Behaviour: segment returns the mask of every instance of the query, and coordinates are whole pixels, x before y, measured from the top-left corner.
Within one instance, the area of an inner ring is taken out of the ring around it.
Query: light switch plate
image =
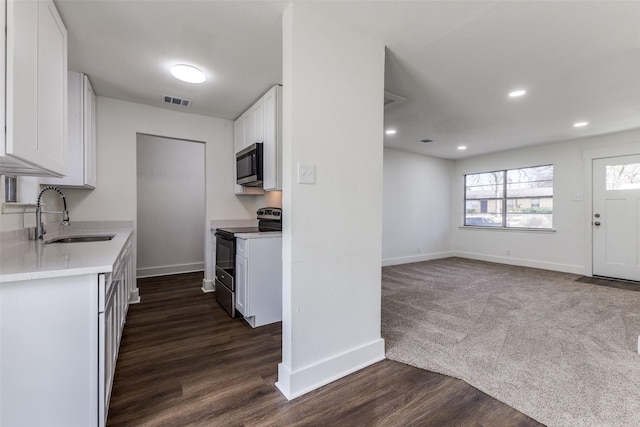
[[[298,184],[315,184],[315,165],[303,164],[298,163]]]

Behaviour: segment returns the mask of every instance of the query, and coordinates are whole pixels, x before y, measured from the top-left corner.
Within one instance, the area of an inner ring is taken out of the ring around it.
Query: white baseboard
[[[384,340],[380,338],[370,343],[296,371],[292,372],[289,366],[279,363],[278,368],[278,381],[274,384],[288,400],[294,399],[320,387],[375,363],[385,359]]]
[[[582,275],[588,275],[584,266],[555,263],[534,260],[517,258],[506,256],[498,256],[467,252],[452,252],[450,256],[454,256],[458,257],[478,260],[505,264],[526,267],[536,268],[567,273]]]
[[[160,276],[176,274],[195,272],[200,271],[204,271],[204,261],[199,263],[193,263],[176,265],[140,268],[137,269],[137,278],[153,277]]]
[[[404,264],[412,263],[437,259],[445,258],[455,256],[453,252],[440,252],[438,253],[420,254],[402,257],[382,259],[382,266],[388,266]]]
[[[213,280],[211,280],[203,279],[202,283],[202,287],[201,289],[203,293],[210,293],[215,291],[215,285]]]
[[[141,301],[139,293],[139,288],[135,288],[134,290],[130,291],[129,298],[129,304],[137,304]]]

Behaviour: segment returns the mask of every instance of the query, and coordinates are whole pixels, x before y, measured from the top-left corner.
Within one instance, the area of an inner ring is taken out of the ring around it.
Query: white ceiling
[[[640,1],[327,1],[303,0],[325,15],[384,42],[387,47],[385,89],[408,100],[385,110],[385,126],[397,129],[396,135],[385,136],[385,146],[449,159],[636,128],[640,128]],[[98,95],[163,107],[162,94],[192,99],[189,111],[233,120],[282,77],[281,14],[290,1],[88,0],[55,0],[69,33],[69,69],[87,72]],[[203,85],[184,84],[171,77],[167,68],[175,63],[192,63],[204,69],[210,79]],[[517,87],[529,91],[524,97],[511,99],[506,94]],[[588,120],[587,127],[573,128],[574,121]],[[429,144],[417,142],[424,137],[436,141]],[[457,151],[457,145],[467,145],[467,151]]]

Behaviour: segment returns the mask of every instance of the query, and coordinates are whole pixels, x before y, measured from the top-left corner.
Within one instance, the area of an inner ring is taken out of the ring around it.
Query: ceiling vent
[[[431,143],[435,141],[434,140],[426,138],[425,139],[421,139],[419,142],[427,144],[427,143]]]
[[[181,98],[176,97],[167,95],[163,95],[163,102],[169,104],[175,105],[177,106],[190,107],[192,102],[192,100]]]
[[[387,91],[384,91],[384,107],[387,108],[394,107],[400,104],[405,102],[407,99],[401,96],[392,93]]]

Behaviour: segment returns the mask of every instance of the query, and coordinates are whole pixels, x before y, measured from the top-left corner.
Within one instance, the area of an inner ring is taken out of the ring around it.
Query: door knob
[[[598,221],[597,221],[593,224],[596,226],[600,226],[602,224]]]

